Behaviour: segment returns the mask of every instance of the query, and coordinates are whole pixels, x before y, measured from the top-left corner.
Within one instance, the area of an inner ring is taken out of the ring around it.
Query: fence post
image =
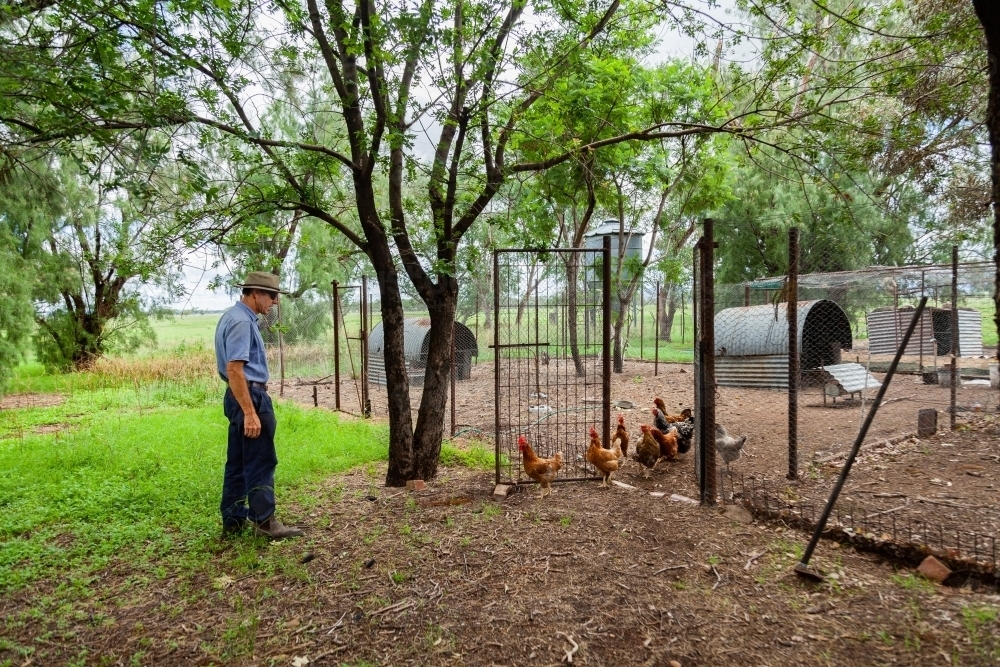
[[[695,432],[694,453],[696,478],[699,483],[699,498],[704,496],[703,478],[703,466],[704,460],[702,456],[704,437],[703,382],[703,357],[701,343],[702,331],[701,327],[699,303],[701,299],[702,292],[700,264],[701,260],[701,246],[704,238],[700,238],[692,250],[693,254],[692,263],[692,285],[693,365],[695,388],[693,400],[694,404],[694,412],[698,420]]]
[[[492,279],[493,287],[493,330],[494,370],[494,420],[495,432],[494,436],[495,450],[495,484],[500,485],[501,467],[501,422],[500,373],[500,340],[499,313],[500,309],[499,288],[499,250],[493,249],[493,275]],[[562,317],[564,323],[566,318]]]
[[[702,366],[704,377],[703,387],[704,435],[704,468],[705,472],[703,480],[704,493],[702,504],[716,505],[716,459],[715,452],[716,410],[716,395],[714,323],[715,308],[714,299],[714,221],[710,218],[705,218],[702,253],[703,260],[701,273],[703,282],[702,325],[703,334],[702,339],[704,358]]]
[[[657,281],[656,286],[656,304],[655,327],[654,360],[654,377],[658,375],[659,350],[660,332],[660,305],[661,301],[660,296],[660,281]]]
[[[787,300],[788,350],[788,479],[796,479],[798,467],[797,448],[798,440],[797,436],[798,414],[797,391],[799,382],[800,366],[797,319],[797,301],[799,250],[799,231],[797,227],[789,228]]]
[[[277,311],[279,355],[279,396],[283,396],[285,372],[285,365],[283,345],[281,310],[281,304],[280,301],[276,304]]]
[[[957,386],[960,380],[960,376],[958,372],[959,339],[960,335],[957,304],[958,246],[954,245],[952,249],[952,296],[951,319],[951,373],[950,402],[950,429],[955,431],[957,414]]]
[[[454,323],[452,327],[451,358],[450,397],[450,429],[451,437],[455,437],[456,427],[456,402],[455,398],[456,382],[456,356],[455,333]]]
[[[644,343],[644,298],[645,290],[644,279],[640,279],[640,336],[639,355],[641,360],[643,359]]]
[[[361,325],[360,334],[361,364],[362,380],[361,384],[362,392],[362,404],[361,408],[363,417],[368,418],[371,416],[371,405],[369,393],[369,384],[368,369],[369,363],[367,334],[368,320],[367,316],[368,306],[367,276],[362,275],[361,296]]]
[[[332,303],[333,327],[334,353],[334,380],[335,402],[335,409],[340,412],[341,406],[340,385],[339,330],[340,323],[339,282],[335,280],[331,282],[333,302]]]
[[[603,239],[603,312],[602,316],[603,320],[602,332],[603,360],[602,400],[603,408],[603,442],[610,446],[611,424],[611,319],[612,315],[611,290],[611,241],[610,236],[605,235]]]

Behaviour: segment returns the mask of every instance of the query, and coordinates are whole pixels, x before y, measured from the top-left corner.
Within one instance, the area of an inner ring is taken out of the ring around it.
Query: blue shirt
[[[223,380],[228,382],[226,366],[229,361],[244,361],[244,373],[248,381],[266,383],[269,378],[268,365],[263,340],[261,335],[257,316],[248,306],[238,301],[234,306],[223,313],[217,324],[215,335],[215,349],[218,373]]]

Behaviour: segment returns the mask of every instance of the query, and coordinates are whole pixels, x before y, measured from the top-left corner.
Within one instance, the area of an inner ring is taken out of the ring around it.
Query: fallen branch
[[[879,493],[877,494],[873,494],[873,498],[906,498],[907,496],[906,494],[898,493]]]
[[[373,616],[386,613],[398,612],[417,605],[416,601],[409,599],[405,599],[401,601],[387,606],[373,612],[369,615]]]
[[[717,578],[717,582],[713,585],[712,589],[713,591],[720,585],[722,581],[721,577],[716,569],[714,565],[711,568],[713,573],[714,573]]]
[[[755,561],[767,553],[769,552],[766,548],[758,553],[752,553],[749,558],[749,559],[744,567],[744,571],[748,571]]]
[[[863,518],[862,520],[870,519],[874,517],[894,512],[907,507],[909,503],[907,499],[907,502],[900,506],[886,510],[872,513]]]
[[[565,661],[569,663],[573,663],[573,656],[579,649],[579,645],[573,640],[572,636],[561,632],[557,632],[556,634],[563,637],[567,639],[572,646],[572,650],[566,651],[566,654],[561,661]]]
[[[655,572],[650,576],[655,576],[665,571],[681,569],[685,569],[689,567],[688,565],[678,565],[676,566],[671,566],[663,567]]]

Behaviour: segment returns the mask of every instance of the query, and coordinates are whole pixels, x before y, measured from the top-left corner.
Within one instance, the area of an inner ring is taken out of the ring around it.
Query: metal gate
[[[495,389],[495,413],[496,483],[533,483],[524,473],[517,444],[518,436],[525,435],[538,457],[547,458],[560,451],[564,462],[556,481],[573,481],[597,478],[595,469],[584,459],[590,441],[589,428],[596,428],[605,446],[610,445],[611,299],[611,259],[610,238],[605,238],[603,249],[497,249],[493,256]]]

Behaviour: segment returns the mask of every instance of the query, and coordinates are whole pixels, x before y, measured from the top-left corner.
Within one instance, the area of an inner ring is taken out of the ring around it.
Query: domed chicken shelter
[[[724,386],[788,389],[788,336],[787,303],[780,304],[732,308],[719,311],[715,317],[715,367],[717,385]],[[797,321],[800,367],[803,372],[827,365],[840,364],[841,351],[851,349],[853,343],[851,326],[847,315],[835,301],[823,299],[815,301],[799,301],[797,307]]]
[[[404,353],[411,385],[422,387],[430,343],[430,318],[404,319]],[[471,358],[478,355],[478,345],[475,336],[469,328],[456,321],[454,325],[455,347],[455,366],[456,380],[465,380],[471,377]],[[368,374],[369,382],[380,385],[386,385],[384,349],[384,334],[383,325],[380,321],[369,334],[368,345]]]

